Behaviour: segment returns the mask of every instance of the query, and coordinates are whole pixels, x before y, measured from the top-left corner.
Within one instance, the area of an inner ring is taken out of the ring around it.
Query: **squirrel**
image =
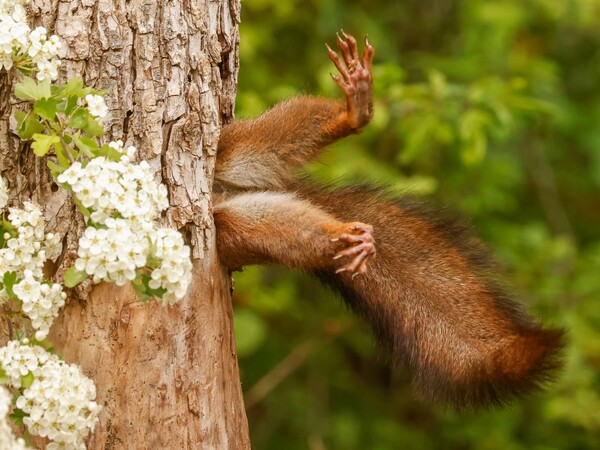
[[[251,264],[278,264],[311,272],[339,293],[351,309],[370,324],[377,340],[385,348],[393,366],[408,366],[412,371],[413,386],[423,399],[460,409],[500,405],[541,387],[560,368],[564,334],[561,329],[546,329],[525,312],[499,282],[483,244],[471,234],[470,228],[456,221],[440,218],[438,213],[410,199],[390,197],[380,190],[361,186],[332,189],[303,182],[294,176],[295,170],[313,160],[324,147],[343,137],[359,132],[372,118],[372,64],[374,49],[366,38],[362,55],[354,37],[342,31],[336,38],[341,57],[328,46],[326,51],[341,75],[330,75],[345,95],[345,101],[303,96],[284,101],[253,120],[235,121],[223,127],[218,146],[215,173],[214,214],[217,250],[222,263],[232,271]]]

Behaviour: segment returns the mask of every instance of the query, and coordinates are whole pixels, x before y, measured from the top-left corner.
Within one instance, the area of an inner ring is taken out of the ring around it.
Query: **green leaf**
[[[78,97],[76,96],[72,96],[68,98],[68,99],[65,106],[64,112],[66,115],[70,115],[74,110],[76,108],[77,104]]]
[[[90,118],[89,112],[84,108],[79,107],[75,110],[71,116],[69,122],[69,126],[73,128],[82,129],[87,123]]]
[[[57,107],[57,100],[52,98],[43,98],[45,99],[40,99],[35,102],[34,107],[34,111],[41,117],[52,122],[55,118]]]
[[[151,297],[158,298],[162,298],[167,289],[163,288],[154,289],[149,286],[149,282],[151,281],[151,277],[147,275],[142,274],[142,281],[145,287],[145,290],[147,294]]]
[[[64,144],[70,145],[73,141],[73,135],[72,135],[68,133],[63,133],[62,138],[62,140],[66,143]],[[80,133],[76,134],[79,135],[79,134]]]
[[[57,135],[34,134],[33,137],[34,141],[31,146],[37,156],[41,157],[47,154],[51,146],[54,144],[60,143],[60,139]]]
[[[7,384],[10,382],[10,378],[7,375],[4,369],[0,368],[0,384]]]
[[[73,140],[80,151],[84,153],[87,157],[93,158],[97,155],[98,147],[97,142],[93,139],[86,137],[79,137],[78,135],[74,135]]]
[[[73,265],[64,273],[64,283],[66,287],[71,288],[77,285],[87,278],[88,274],[84,271],[78,271]]]
[[[141,302],[145,304],[149,302],[152,299],[146,293],[143,285],[132,282],[131,284],[136,294]]]
[[[13,287],[16,282],[17,278],[17,274],[14,272],[6,272],[4,275],[2,283],[3,283],[4,287],[9,295],[14,298],[16,298],[16,296],[13,291]]]
[[[2,224],[3,234],[5,233],[9,233],[11,237],[15,237],[17,234],[16,228],[12,225],[13,224],[4,218],[2,218]]]
[[[51,97],[50,80],[45,80],[38,82],[31,78],[24,75],[22,82],[15,84],[15,96],[18,98],[23,100],[36,101],[43,98],[47,98]]]
[[[142,302],[146,303],[154,298],[162,298],[165,292],[166,294],[166,289],[162,288],[154,289],[149,286],[149,282],[151,281],[151,277],[147,275],[138,272],[135,280],[133,280],[131,284],[134,290]]]
[[[23,410],[16,408],[15,408],[11,414],[9,416],[11,420],[14,424],[18,426],[22,426],[23,424],[23,418],[28,416]]]
[[[107,144],[103,144],[96,152],[97,156],[103,156],[111,160],[115,161],[119,161],[122,155],[122,154],[111,147]]]
[[[485,158],[487,147],[487,139],[485,134],[482,132],[477,134],[476,134],[470,139],[462,145],[461,152],[461,157],[464,163],[470,165],[480,162]]]
[[[146,291],[150,297],[160,299],[162,299],[163,295],[167,292],[167,289],[163,288],[154,289],[147,286]]]
[[[55,144],[56,154],[57,158],[60,166],[66,168],[70,166],[71,162],[69,158],[68,157],[66,152],[71,152],[70,148],[65,149],[60,142]]]
[[[38,118],[31,114],[27,114],[21,111],[16,110],[15,113],[15,117],[18,123],[17,132],[20,138],[24,140],[29,140],[34,134],[42,132],[45,128],[38,119]]]
[[[408,131],[406,138],[406,143],[402,152],[399,156],[399,159],[402,164],[407,164],[413,161],[428,145],[431,141],[431,139],[439,125],[439,120],[434,114],[426,113],[413,117],[409,120],[407,120],[400,126],[403,132]]]
[[[67,83],[63,85],[58,87],[57,91],[56,96],[60,97],[65,98],[72,96],[85,96],[86,94],[82,92],[84,88],[83,78],[79,77],[72,77]]]
[[[66,167],[60,166],[62,165],[57,164],[52,161],[48,160],[47,163],[49,169],[55,181],[57,177],[66,170]]]
[[[15,110],[15,111],[14,115],[17,122],[17,129],[20,129],[28,115],[28,113],[26,113],[23,111],[19,110]]]
[[[56,97],[63,98],[73,97],[78,98],[83,98],[89,94],[98,94],[101,92],[96,90],[91,87],[85,87],[83,81],[81,77],[72,77],[67,83],[63,85],[58,87],[55,94]]]
[[[97,122],[97,120],[90,117],[90,119],[88,120],[86,125],[82,127],[83,130],[88,136],[93,137],[102,136],[105,132],[104,128]]]
[[[142,303],[146,303],[150,300],[150,296],[146,293],[146,285],[144,284],[142,278],[145,276],[138,272],[135,279],[131,282],[131,286],[132,286],[136,294]]]
[[[29,371],[26,375],[22,376],[21,375],[20,382],[21,388],[26,389],[30,387],[33,383],[35,381],[35,377],[31,371]]]
[[[485,129],[490,123],[491,121],[489,113],[480,109],[475,108],[467,111],[459,118],[459,133],[461,138],[465,140],[477,139],[480,134],[484,133]]]
[[[75,203],[79,210],[84,216],[84,217],[88,218],[91,216],[91,212],[88,208],[84,207],[80,200],[75,196],[73,198],[73,202]]]

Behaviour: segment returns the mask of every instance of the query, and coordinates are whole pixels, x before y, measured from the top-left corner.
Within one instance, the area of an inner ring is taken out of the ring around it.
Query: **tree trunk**
[[[110,113],[104,123],[110,139],[137,146],[140,158],[147,160],[156,171],[156,177],[168,186],[171,205],[164,222],[184,232],[193,248],[194,280],[186,298],[174,306],[165,308],[155,302],[143,306],[129,287],[120,288],[107,284],[83,287],[70,301],[53,326],[50,338],[66,361],[76,363],[97,383],[97,402],[103,406],[100,421],[88,443],[90,449],[248,449],[250,445],[237,364],[227,273],[219,265],[214,244],[214,227],[210,212],[210,194],[220,122],[232,116],[237,78],[239,0],[175,0],[160,2],[153,0],[73,0],[61,1],[35,0],[30,3],[34,23],[63,38],[61,81],[80,74],[88,85],[105,90]],[[30,199],[44,207],[50,229],[65,236],[65,251],[57,269],[58,276],[72,263],[83,222],[64,191],[53,184],[44,161],[35,158],[28,146],[18,142],[9,130],[14,129],[13,104],[0,103],[0,166],[13,197],[19,202]]]

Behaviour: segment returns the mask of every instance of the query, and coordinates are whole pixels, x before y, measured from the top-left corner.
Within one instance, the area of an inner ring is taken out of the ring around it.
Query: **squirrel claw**
[[[351,258],[348,262],[336,270],[337,273],[349,272],[353,277],[359,274],[366,274],[367,270],[366,262],[370,258],[374,257],[376,252],[372,226],[361,223],[353,223],[346,227],[352,232],[339,234],[338,240],[348,245],[333,256],[334,261],[343,258]]]
[[[372,84],[373,80],[372,69],[372,62],[374,50],[366,38],[363,53],[359,53],[357,40],[351,35],[342,30],[336,34],[340,56],[326,44],[329,57],[338,70],[341,76],[331,75],[334,81],[344,93],[346,100],[348,123],[353,129],[358,129],[370,122],[372,115]]]

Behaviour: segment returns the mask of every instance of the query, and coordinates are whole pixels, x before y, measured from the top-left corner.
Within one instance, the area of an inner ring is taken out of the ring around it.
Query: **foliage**
[[[358,35],[367,33],[375,48],[375,118],[362,134],[335,145],[310,171],[317,179],[345,183],[367,179],[416,194],[433,203],[448,205],[471,220],[506,268],[511,285],[531,311],[550,325],[567,327],[571,341],[560,378],[544,393],[530,397],[505,410],[459,415],[420,403],[409,390],[407,374],[392,372],[378,355],[366,326],[346,312],[337,299],[306,277],[278,269],[249,269],[236,277],[236,323],[238,340],[243,347],[240,364],[247,397],[254,400],[248,411],[254,447],[262,449],[329,448],[341,449],[454,448],[501,449],[557,448],[566,449],[600,448],[600,314],[596,305],[600,296],[600,82],[598,72],[600,0],[435,0],[395,2],[358,0],[245,1],[241,31],[241,65],[237,117],[253,117],[280,99],[306,92],[340,96],[328,75],[333,69],[323,48],[341,27]],[[253,385],[274,379],[266,376],[275,368],[289,368],[280,382],[271,382],[267,395],[258,394]],[[295,358],[307,342],[317,343],[301,358]]]

